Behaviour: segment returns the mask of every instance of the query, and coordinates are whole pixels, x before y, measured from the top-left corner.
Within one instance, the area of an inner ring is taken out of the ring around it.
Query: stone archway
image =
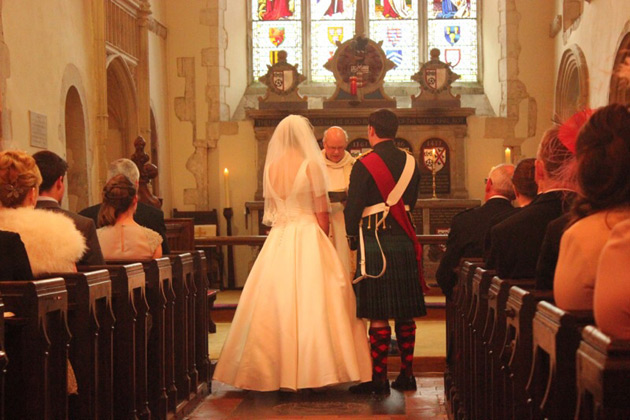
[[[104,148],[106,161],[110,162],[119,158],[130,158],[134,151],[133,143],[138,135],[138,123],[137,94],[136,89],[130,68],[121,56],[113,56],[108,60],[107,71],[107,96],[108,122],[107,143]]]
[[[610,83],[609,98],[609,103],[630,104],[630,81],[625,78],[618,76],[618,72],[622,64],[630,64],[630,20],[624,27],[616,53],[614,62],[613,71]]]
[[[86,134],[85,117],[83,107],[80,96],[76,88],[73,85],[67,92],[65,103],[65,119],[66,159],[68,163],[68,169],[66,181],[69,210],[76,212],[89,206],[88,175],[88,171],[86,147]]]
[[[556,85],[555,112],[556,116],[560,122],[565,121],[576,112],[589,107],[589,75],[585,57],[582,51],[576,44],[568,48],[564,53],[560,64],[558,77]]]

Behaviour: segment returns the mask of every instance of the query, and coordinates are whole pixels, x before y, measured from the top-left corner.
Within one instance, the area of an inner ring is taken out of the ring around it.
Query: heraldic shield
[[[423,159],[424,166],[430,171],[438,172],[445,167],[446,163],[446,147],[426,147],[422,149]]]

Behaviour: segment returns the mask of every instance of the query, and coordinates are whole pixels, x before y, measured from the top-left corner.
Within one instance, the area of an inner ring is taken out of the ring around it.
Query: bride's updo
[[[42,181],[40,172],[34,159],[24,152],[18,151],[4,151],[0,153],[0,202],[3,208],[15,208],[23,206],[27,195],[33,188],[38,189]]]
[[[136,196],[136,190],[135,185],[125,176],[120,174],[113,177],[108,181],[103,190],[103,201],[98,214],[98,227],[114,225],[119,216],[125,212],[131,207]]]

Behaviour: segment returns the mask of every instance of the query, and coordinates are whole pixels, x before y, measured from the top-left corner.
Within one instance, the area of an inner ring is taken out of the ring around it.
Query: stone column
[[[95,141],[93,145],[95,153],[88,165],[98,165],[97,173],[98,177],[98,186],[92,189],[93,193],[98,195],[102,191],[107,173],[107,157],[106,150],[108,131],[107,77],[106,50],[106,21],[105,2],[102,0],[92,0],[93,20],[92,24],[94,36],[94,73],[96,98],[97,102],[96,109]],[[96,196],[92,202],[101,202],[100,197]]]
[[[137,67],[136,76],[138,107],[138,134],[144,138],[147,143],[147,148],[151,151],[150,106],[149,62],[149,48],[148,44],[149,30],[149,17],[151,14],[150,4],[147,0],[142,1],[138,12],[137,25],[139,49],[139,59]]]

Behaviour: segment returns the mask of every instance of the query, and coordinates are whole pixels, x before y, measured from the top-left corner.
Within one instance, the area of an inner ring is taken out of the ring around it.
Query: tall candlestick
[[[226,209],[231,207],[230,203],[230,199],[229,178],[229,172],[227,168],[225,168],[224,171],[224,180],[225,200],[225,205]]]
[[[431,166],[432,172],[432,198],[435,199],[437,198],[436,191],[436,161],[437,155],[436,148],[432,148],[432,168]]]
[[[510,147],[506,147],[505,150],[505,162],[508,163],[512,163],[511,154],[511,149]]]

